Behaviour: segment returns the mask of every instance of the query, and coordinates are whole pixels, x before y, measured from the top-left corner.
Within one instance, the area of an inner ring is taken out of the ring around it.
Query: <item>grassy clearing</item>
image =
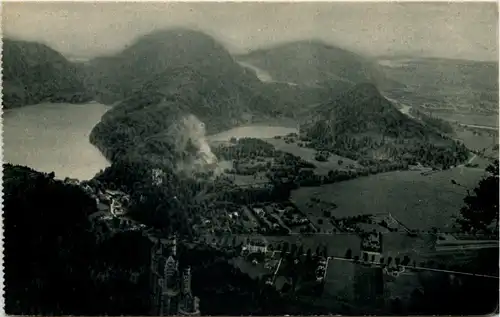
[[[247,274],[253,279],[260,278],[266,274],[270,274],[270,270],[265,268],[264,263],[260,263],[254,264],[247,260],[242,257],[239,257],[232,259],[231,262],[234,266],[239,268],[242,272]]]
[[[347,295],[354,295],[353,292],[352,285],[354,284],[355,270],[355,266],[354,262],[333,259],[329,261],[326,275],[325,286],[325,295],[330,296],[336,296],[341,295],[338,293],[344,293]]]
[[[320,162],[314,159],[316,154],[316,150],[309,148],[299,146],[295,143],[287,143],[282,139],[276,139],[272,138],[270,139],[265,139],[265,141],[273,145],[278,150],[292,154],[297,156],[317,166],[316,172],[321,175],[326,175],[329,170],[349,170],[348,165],[352,165],[357,168],[359,165],[356,161],[343,157],[331,154],[328,160],[324,162]],[[342,161],[339,165],[339,160]]]
[[[454,133],[456,134],[456,138],[462,141],[466,147],[472,150],[476,150],[480,151],[486,148],[491,148],[494,144],[498,144],[498,137],[491,136],[486,132],[481,132],[481,135],[476,135],[471,131],[464,130],[462,131],[458,130]]]
[[[456,113],[452,113],[433,111],[433,115],[442,119],[449,121],[456,121],[463,124],[480,125],[493,127],[498,126],[498,115],[489,115],[473,114],[469,113],[465,114]]]
[[[477,169],[457,168],[450,170],[436,173],[423,177],[419,172],[405,171],[390,172],[314,188],[301,188],[292,192],[292,198],[301,210],[306,213],[315,212],[315,206],[310,207],[306,204],[317,191],[317,197],[324,201],[335,203],[339,207],[332,211],[332,215],[336,217],[344,217],[362,214],[369,214],[389,212],[398,220],[411,229],[429,230],[432,226],[444,230],[451,230],[454,222],[453,217],[457,215],[463,204],[463,199],[466,194],[465,189],[451,184],[451,179],[455,179],[459,183],[468,188],[473,188],[485,173]]]
[[[492,160],[477,156],[470,162],[474,165],[477,164],[478,166],[474,168],[484,170],[487,166],[491,165],[491,161]]]

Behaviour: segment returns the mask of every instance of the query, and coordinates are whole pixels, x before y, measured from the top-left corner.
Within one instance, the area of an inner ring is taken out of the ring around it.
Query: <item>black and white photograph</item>
[[[338,316],[477,315],[498,314],[499,292],[499,8],[497,2],[408,2],[358,1],[306,2],[151,2],[3,1],[1,8],[2,135],[3,305],[5,315],[78,316]]]

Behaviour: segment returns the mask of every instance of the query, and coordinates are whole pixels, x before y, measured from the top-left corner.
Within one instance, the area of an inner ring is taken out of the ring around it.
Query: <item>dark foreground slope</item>
[[[145,272],[149,255],[149,245],[145,244],[141,232],[118,232],[108,239],[97,239],[98,235],[88,216],[97,212],[96,200],[78,185],[68,184],[53,178],[53,174],[40,173],[27,167],[3,164],[4,202],[4,240],[5,312],[10,315],[147,315],[148,290],[144,275],[139,272]],[[134,272],[140,276],[135,282],[130,277]]]
[[[238,56],[238,59],[249,63],[267,71],[276,81],[327,87],[342,89],[357,84],[371,82],[382,88],[402,85],[385,77],[375,62],[352,52],[318,41],[299,41],[283,44],[272,48],[256,50],[245,55]]]
[[[109,159],[113,160],[137,154],[142,157],[152,154],[167,160],[172,146],[171,140],[177,137],[170,134],[169,127],[175,122],[192,115],[203,123],[209,133],[219,131],[249,121],[253,116],[271,112],[273,101],[262,89],[262,84],[253,74],[236,63],[224,48],[207,35],[198,32],[181,29],[154,32],[139,39],[131,46],[116,56],[93,61],[95,77],[87,79],[87,86],[105,101],[122,101],[105,115],[102,120],[92,131],[91,141],[101,149]]]
[[[62,182],[54,180],[53,176],[35,171],[27,167],[4,164],[3,169],[4,199],[4,232],[5,242],[4,259],[6,303],[5,309],[7,314],[64,314],[69,307],[75,307],[77,301],[88,298],[86,292],[81,293],[81,281],[87,274],[89,267],[83,267],[79,263],[85,264],[82,260],[89,256],[89,242],[91,237],[86,234],[88,215],[96,211],[95,201],[76,186],[65,186]],[[70,250],[79,250],[79,254],[73,254]]]
[[[76,66],[70,62],[58,52],[43,44],[32,42],[4,39],[3,42],[2,63],[3,81],[3,107],[10,108],[36,104],[42,102],[70,102],[74,103],[87,101],[91,99],[85,90]]]
[[[424,164],[446,168],[459,163],[467,158],[467,152],[464,146],[459,144],[434,130],[402,114],[399,110],[380,94],[376,87],[370,84],[360,84],[331,101],[318,106],[307,124],[303,124],[303,129],[315,147],[330,149],[356,159],[366,159],[404,161],[414,164],[418,162]]]

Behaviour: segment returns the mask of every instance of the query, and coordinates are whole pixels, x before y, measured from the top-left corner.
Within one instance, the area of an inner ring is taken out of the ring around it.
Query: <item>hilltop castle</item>
[[[153,243],[151,251],[150,280],[151,299],[150,306],[151,307],[150,314],[156,316],[174,315],[195,316],[200,315],[199,307],[199,299],[192,294],[191,289],[191,272],[189,267],[185,267],[180,271],[177,255],[177,242],[176,237],[169,239],[165,239],[149,236],[149,238]]]

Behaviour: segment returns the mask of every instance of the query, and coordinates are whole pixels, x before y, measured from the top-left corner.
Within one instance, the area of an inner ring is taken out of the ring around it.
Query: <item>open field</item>
[[[397,219],[411,229],[430,230],[432,226],[447,231],[452,230],[453,216],[457,215],[463,203],[463,199],[466,194],[465,189],[451,184],[451,178],[468,188],[473,188],[485,172],[478,169],[457,168],[450,170],[438,172],[423,177],[419,172],[411,171],[399,171],[380,174],[314,188],[300,188],[292,192],[292,199],[304,213],[312,212],[306,204],[317,191],[317,197],[324,201],[335,203],[339,206],[331,214],[336,217],[343,217],[367,214],[389,212]]]
[[[331,154],[328,160],[324,162],[320,162],[315,160],[316,150],[310,148],[302,147],[298,146],[297,143],[301,143],[301,140],[294,143],[287,143],[282,139],[276,139],[272,138],[270,139],[265,139],[265,141],[273,145],[278,150],[292,154],[301,158],[317,166],[316,172],[321,175],[326,175],[329,170],[349,170],[348,166],[352,165],[357,168],[359,165],[356,161],[343,157]],[[342,161],[340,165],[339,160]]]
[[[489,159],[484,158],[482,157],[476,156],[473,158],[471,158],[470,163],[471,164],[475,166],[473,168],[485,170],[484,169],[491,164],[491,160]],[[498,152],[497,155],[496,157],[498,157]],[[475,165],[477,164],[477,168]],[[488,153],[484,153],[487,154],[488,156]],[[493,154],[492,152],[490,155]]]
[[[265,275],[271,273],[270,269],[265,268],[264,263],[260,263],[254,264],[247,260],[242,257],[237,257],[233,259],[232,258],[231,262],[234,266],[239,268],[242,272],[247,274],[253,279],[260,278]]]
[[[455,122],[456,121],[463,124],[475,125],[493,127],[498,127],[498,115],[487,115],[467,113],[467,114],[445,112],[433,111],[432,114],[444,120],[449,121]]]
[[[455,138],[461,140],[468,149],[475,150],[482,150],[486,148],[491,148],[495,143],[498,144],[498,137],[492,136],[485,132],[481,132],[481,134],[475,134],[471,131],[465,130],[460,131],[458,128],[455,132],[456,136]]]

